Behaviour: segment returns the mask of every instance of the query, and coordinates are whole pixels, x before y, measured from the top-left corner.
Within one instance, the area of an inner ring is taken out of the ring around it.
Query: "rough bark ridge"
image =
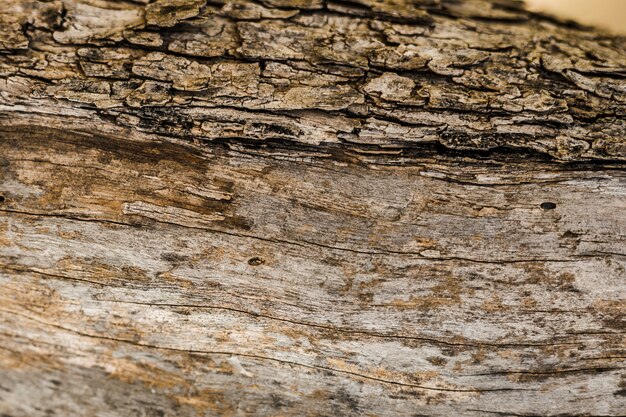
[[[2,0],[0,12],[0,416],[351,415],[464,416],[623,415],[626,410],[625,337],[626,247],[626,39],[525,11],[521,3],[502,0],[325,1],[87,0]]]

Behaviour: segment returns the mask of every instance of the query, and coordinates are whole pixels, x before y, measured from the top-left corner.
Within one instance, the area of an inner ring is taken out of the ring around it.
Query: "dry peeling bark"
[[[625,328],[626,264],[626,39],[524,11],[522,3],[500,0],[327,1],[83,0],[2,0],[0,10],[0,416],[362,416],[616,416],[626,414]]]

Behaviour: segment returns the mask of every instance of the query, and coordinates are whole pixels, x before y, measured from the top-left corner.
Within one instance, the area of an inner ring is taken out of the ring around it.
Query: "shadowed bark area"
[[[0,415],[15,417],[62,416],[620,416],[626,411],[626,309],[626,39],[524,10],[522,2],[503,0],[324,1],[88,0],[4,0],[0,6]]]

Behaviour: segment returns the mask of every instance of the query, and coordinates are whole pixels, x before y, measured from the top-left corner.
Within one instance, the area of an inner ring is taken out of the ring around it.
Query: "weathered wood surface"
[[[0,12],[0,416],[236,416],[251,415],[616,416],[626,414],[625,334],[626,257],[626,63],[625,40],[524,11],[520,3],[500,1],[236,1],[55,1],[3,0]]]

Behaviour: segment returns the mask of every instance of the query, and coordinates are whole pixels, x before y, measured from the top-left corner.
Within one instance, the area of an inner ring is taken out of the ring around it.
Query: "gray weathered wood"
[[[531,13],[516,1],[222,1],[4,0],[0,10],[0,416],[240,416],[251,415],[616,416],[625,414],[626,178],[626,56],[624,39]]]

